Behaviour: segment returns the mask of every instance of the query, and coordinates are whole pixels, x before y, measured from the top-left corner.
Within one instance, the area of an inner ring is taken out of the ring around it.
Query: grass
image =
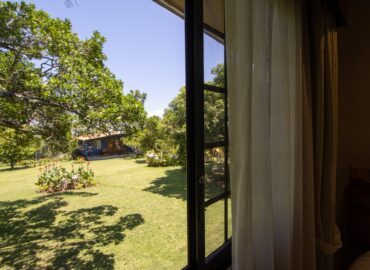
[[[91,162],[98,185],[90,188],[69,192],[46,194],[37,193],[35,183],[38,172],[37,168],[9,170],[4,168],[0,169],[0,269],[180,269],[186,265],[186,175],[179,167],[149,168],[142,160],[112,159]],[[219,203],[209,207],[206,213],[206,246],[208,254],[223,241],[223,206]],[[218,193],[222,187],[218,185],[208,185],[207,196]],[[70,162],[65,164],[66,167],[71,166]]]

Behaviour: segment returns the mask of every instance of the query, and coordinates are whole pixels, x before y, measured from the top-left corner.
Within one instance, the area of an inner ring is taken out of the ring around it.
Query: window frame
[[[204,83],[204,31],[211,32],[210,27],[203,24],[203,0],[185,0],[185,29],[186,71],[186,105],[187,147],[187,220],[188,224],[187,228],[188,240],[188,265],[184,269],[225,269],[231,265],[231,238],[227,238],[228,224],[228,199],[230,194],[228,174],[228,137],[227,96],[226,49],[225,52],[225,88],[210,86]],[[214,142],[213,145],[205,144],[204,137],[204,117],[199,117],[199,115],[204,115],[204,91],[211,91],[225,94],[225,136],[223,144],[225,148],[225,192],[221,196],[217,196],[205,202],[204,197],[204,149],[220,144],[220,142]],[[225,200],[224,225],[224,244],[206,258],[205,255],[205,208],[210,205],[223,199]],[[214,34],[222,34],[221,38],[225,41],[225,34],[212,32]]]

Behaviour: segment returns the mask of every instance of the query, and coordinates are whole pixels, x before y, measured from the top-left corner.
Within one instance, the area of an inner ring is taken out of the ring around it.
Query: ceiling
[[[223,42],[224,38],[224,0],[203,0],[204,6],[203,10],[204,16],[203,18],[207,34],[222,42]],[[180,17],[184,18],[184,12],[185,0],[154,0],[154,1]]]

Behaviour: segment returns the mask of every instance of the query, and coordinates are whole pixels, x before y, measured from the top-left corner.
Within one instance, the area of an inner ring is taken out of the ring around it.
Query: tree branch
[[[72,108],[66,104],[53,101],[54,100],[39,98],[41,97],[36,97],[29,95],[29,96],[11,92],[6,90],[1,90],[0,93],[0,98],[12,98],[29,103],[44,106],[52,106],[66,110],[77,115],[81,117],[84,117],[85,115],[78,111]]]

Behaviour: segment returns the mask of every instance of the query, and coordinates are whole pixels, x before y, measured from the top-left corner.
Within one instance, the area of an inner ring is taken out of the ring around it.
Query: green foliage
[[[168,142],[166,142],[166,136],[163,124],[161,118],[157,116],[151,116],[145,120],[143,128],[137,135],[129,140],[125,139],[124,143],[145,152],[150,151],[154,151],[156,152],[166,150],[169,148]]]
[[[60,164],[52,163],[54,164],[49,164],[40,169],[40,173],[37,180],[36,185],[39,187],[40,191],[52,192],[83,188],[95,185],[96,183],[94,179],[94,173],[89,166],[89,163],[87,163],[86,167],[82,165],[76,170],[72,167],[72,171],[68,171],[66,168],[62,168]]]
[[[21,166],[24,167],[35,167],[37,165],[37,161],[32,159],[26,159],[28,160],[23,160],[17,163]]]
[[[213,79],[213,84],[217,86],[224,87],[225,85],[224,67],[224,65],[223,64],[219,64],[211,70],[211,73],[216,76]]]
[[[139,101],[143,104],[144,104],[147,98],[147,94],[143,92],[139,91],[141,90],[135,89],[137,90],[130,90],[128,94],[133,96],[135,99]]]
[[[51,18],[46,12],[36,9],[33,4],[6,2],[0,2],[0,126],[11,128],[23,133],[40,135],[56,151],[66,151],[72,138],[71,130],[81,133],[108,132],[112,130],[123,133],[128,136],[140,129],[145,118],[143,103],[144,94],[134,92],[127,95],[123,95],[123,83],[114,76],[103,62],[107,59],[103,52],[103,46],[106,39],[96,30],[89,39],[82,40],[73,32],[70,21]]]
[[[153,116],[146,119],[143,129],[133,138],[129,140],[124,139],[124,143],[142,151],[148,153],[146,154],[148,166],[155,167],[161,167],[178,165],[179,161],[178,160],[177,149],[172,140],[167,133],[167,127],[160,117],[156,116]]]
[[[177,165],[186,166],[186,90],[183,86],[178,94],[170,103],[164,114],[163,120],[157,116],[153,116],[146,119],[143,128],[135,137],[130,140],[125,139],[124,143],[148,153],[147,160],[149,166],[168,166]],[[223,140],[224,132],[224,114],[225,110],[224,95],[222,94],[206,91],[204,97],[205,101],[204,130],[205,142],[213,142]],[[211,70],[214,75],[213,81],[208,84],[224,87],[224,66],[220,64]],[[133,92],[132,90],[131,94],[140,100],[140,91]]]
[[[29,134],[25,134],[20,132],[18,132],[12,129],[5,128],[1,129],[0,127],[0,162],[6,163],[13,169],[17,162],[28,159],[32,158],[39,145],[39,141]]]
[[[17,162],[17,164],[23,167],[31,167],[44,166],[50,163],[55,162],[60,162],[68,160],[69,159],[63,158],[52,158],[54,159],[48,158],[44,158],[40,159],[28,159]]]
[[[177,154],[179,163],[182,167],[186,167],[186,88],[181,88],[179,93],[170,103],[164,114],[163,121],[165,128],[165,133],[172,142],[173,145],[177,145]],[[224,118],[225,106],[223,94],[205,91],[204,100],[205,113],[204,116],[204,134],[206,142],[215,142],[223,139],[224,131]],[[220,64],[211,70],[215,76],[212,82],[208,82],[211,84],[222,87],[224,86],[224,66]]]
[[[179,165],[185,167],[186,163],[186,101],[185,103],[186,97],[186,91],[185,87],[181,88],[179,93],[170,103],[167,109],[165,110],[163,120],[168,138],[171,140],[174,145],[177,145],[177,153]]]

